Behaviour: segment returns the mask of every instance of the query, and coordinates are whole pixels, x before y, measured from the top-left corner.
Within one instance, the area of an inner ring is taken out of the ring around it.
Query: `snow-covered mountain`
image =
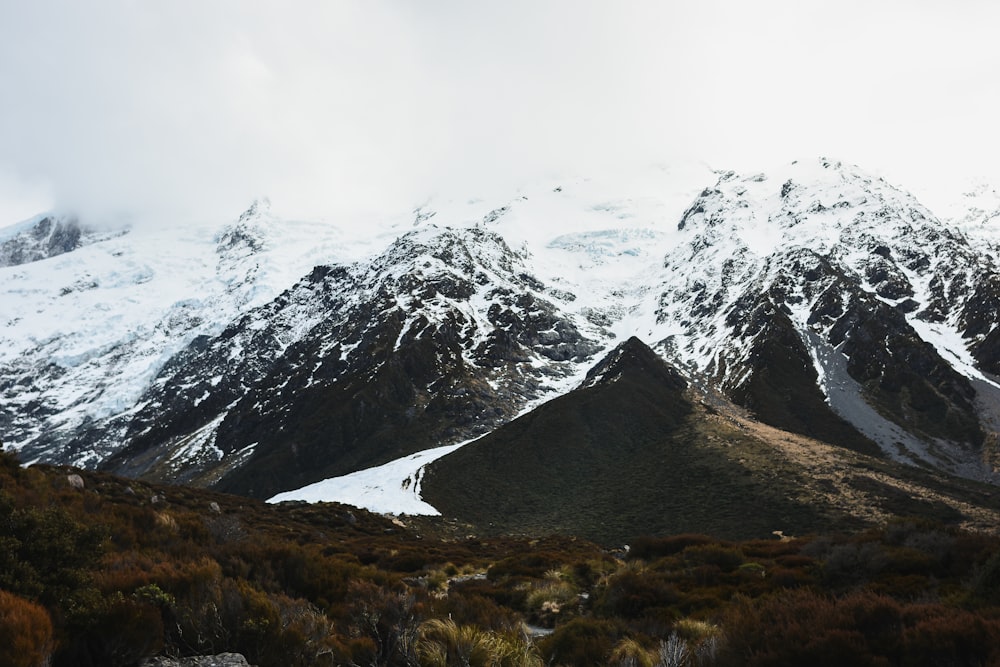
[[[125,230],[51,258],[0,268],[0,317],[4,325],[0,333],[0,424],[5,442],[23,451],[25,459],[60,460],[93,467],[111,452],[89,438],[75,449],[64,444],[81,438],[81,432],[126,418],[166,362],[199,335],[215,335],[242,312],[269,301],[323,258],[334,256],[337,237],[321,225],[298,224],[284,228],[268,213],[266,201],[252,206],[237,222],[212,229],[201,224],[167,229],[142,228]],[[19,224],[15,238],[24,237]]]
[[[499,201],[437,197],[409,212],[363,221],[302,222],[280,219],[260,201],[232,224],[155,229],[139,227],[1,268],[0,435],[27,460],[67,462],[153,478],[192,482],[263,497],[479,436],[581,383],[606,352],[634,334],[705,391],[720,391],[767,423],[857,450],[976,479],[993,480],[1000,399],[1000,284],[992,224],[982,197],[944,222],[908,193],[848,164],[815,159],[752,175],[657,168],[613,180],[569,178],[523,189]],[[2,237],[24,239],[23,224]]]
[[[995,260],[1000,252],[1000,186],[983,182],[978,182],[969,186],[966,190],[943,205],[937,213],[943,221],[959,230],[984,250],[992,253]]]
[[[78,219],[72,216],[41,215],[0,231],[0,267],[14,266],[38,261],[66,253],[81,247],[113,238],[118,232],[103,232],[81,226]]]
[[[928,463],[970,476],[989,476],[991,465],[975,458],[987,436],[980,419],[992,420],[998,384],[986,374],[997,373],[995,340],[991,338],[998,318],[998,279],[996,262],[959,230],[943,224],[908,194],[851,166],[824,161],[792,164],[782,171],[745,177],[725,173],[714,187],[702,192],[679,222],[687,234],[666,256],[654,307],[658,326],[650,332],[667,356],[687,363],[692,371],[706,375],[729,395],[777,425],[818,437],[846,438],[842,430],[821,424],[814,388],[818,385],[825,403],[892,458]]]

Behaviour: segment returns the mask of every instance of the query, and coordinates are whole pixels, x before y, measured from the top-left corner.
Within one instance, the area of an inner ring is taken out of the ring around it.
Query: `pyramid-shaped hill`
[[[445,514],[494,532],[567,533],[614,545],[639,535],[702,532],[729,538],[768,537],[774,530],[802,533],[844,526],[845,515],[816,504],[802,494],[797,471],[762,442],[690,398],[683,377],[639,340],[633,337],[616,348],[592,370],[581,387],[543,405],[427,467],[422,483],[422,497]]]

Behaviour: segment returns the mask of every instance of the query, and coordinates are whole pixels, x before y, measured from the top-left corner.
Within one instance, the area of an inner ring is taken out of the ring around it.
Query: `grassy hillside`
[[[496,534],[536,534],[544,530],[580,536],[608,545],[621,545],[637,535],[666,535],[694,530],[731,539],[764,538],[778,531],[790,536],[861,528],[898,516],[916,516],[987,530],[996,529],[1000,497],[995,487],[913,469],[756,422],[719,398],[710,403],[680,385],[671,369],[637,341],[616,359],[614,368],[594,375],[605,378],[554,400],[429,466],[422,483],[422,496],[443,513]]]
[[[552,530],[611,544],[623,544],[636,535],[702,531],[738,539],[769,536],[775,529],[795,534],[848,526],[845,518],[811,505],[801,494],[794,471],[760,441],[723,422],[706,419],[706,408],[692,404],[679,390],[661,388],[644,377],[628,375],[611,384],[590,387],[559,398],[430,466],[422,482],[422,496],[446,515],[502,532],[529,533]]]

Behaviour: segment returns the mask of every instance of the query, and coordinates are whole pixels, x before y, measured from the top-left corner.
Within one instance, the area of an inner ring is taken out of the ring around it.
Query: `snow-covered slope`
[[[265,495],[476,436],[581,383],[599,353],[636,334],[700,385],[716,387],[769,423],[855,448],[976,478],[992,478],[992,433],[999,422],[1000,284],[987,221],[942,221],[907,193],[851,165],[810,159],[757,174],[713,173],[703,166],[649,169],[610,179],[563,178],[527,187],[500,198],[433,197],[411,211],[360,221],[292,222],[275,217],[261,201],[230,225],[137,229],[31,263],[1,267],[0,430],[26,459],[63,461]]]
[[[938,214],[943,220],[963,233],[973,242],[992,254],[995,260],[1000,254],[1000,186],[983,182],[977,182],[966,189],[963,193],[944,204]]]
[[[434,507],[422,500],[420,493],[421,478],[427,465],[467,444],[466,441],[422,451],[384,464],[314,483],[300,489],[278,494],[267,500],[273,503],[292,501],[321,502],[338,502],[368,509],[372,511],[387,514],[426,515],[440,515]]]
[[[125,230],[44,260],[0,268],[0,425],[5,443],[24,450],[25,459],[59,460],[81,465],[96,465],[111,452],[82,445],[71,452],[62,451],[58,443],[74,436],[82,428],[130,413],[164,364],[198,335],[216,335],[243,312],[270,301],[318,263],[339,255],[338,233],[328,225],[277,220],[265,201],[256,203],[235,222],[217,226],[196,225]]]

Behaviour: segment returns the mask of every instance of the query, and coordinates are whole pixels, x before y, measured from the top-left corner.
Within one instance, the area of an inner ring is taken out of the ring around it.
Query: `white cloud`
[[[991,46],[1000,8],[986,2],[816,2],[711,0],[697,3],[576,1],[475,3],[454,0],[272,3],[242,1],[145,3],[117,0],[89,2],[41,0],[0,7],[0,154],[8,172],[0,184],[0,216],[47,191],[56,204],[94,216],[126,215],[152,219],[233,217],[254,195],[269,194],[279,212],[311,214],[409,204],[438,189],[474,191],[528,180],[548,170],[587,169],[617,162],[698,158],[726,168],[754,169],[804,156],[828,154],[881,171],[917,188],[978,172],[997,177],[998,133],[993,130],[999,53]]]
[[[51,193],[42,182],[32,182],[23,180],[14,169],[0,163],[0,227],[13,223],[23,221],[48,208],[52,199]]]

